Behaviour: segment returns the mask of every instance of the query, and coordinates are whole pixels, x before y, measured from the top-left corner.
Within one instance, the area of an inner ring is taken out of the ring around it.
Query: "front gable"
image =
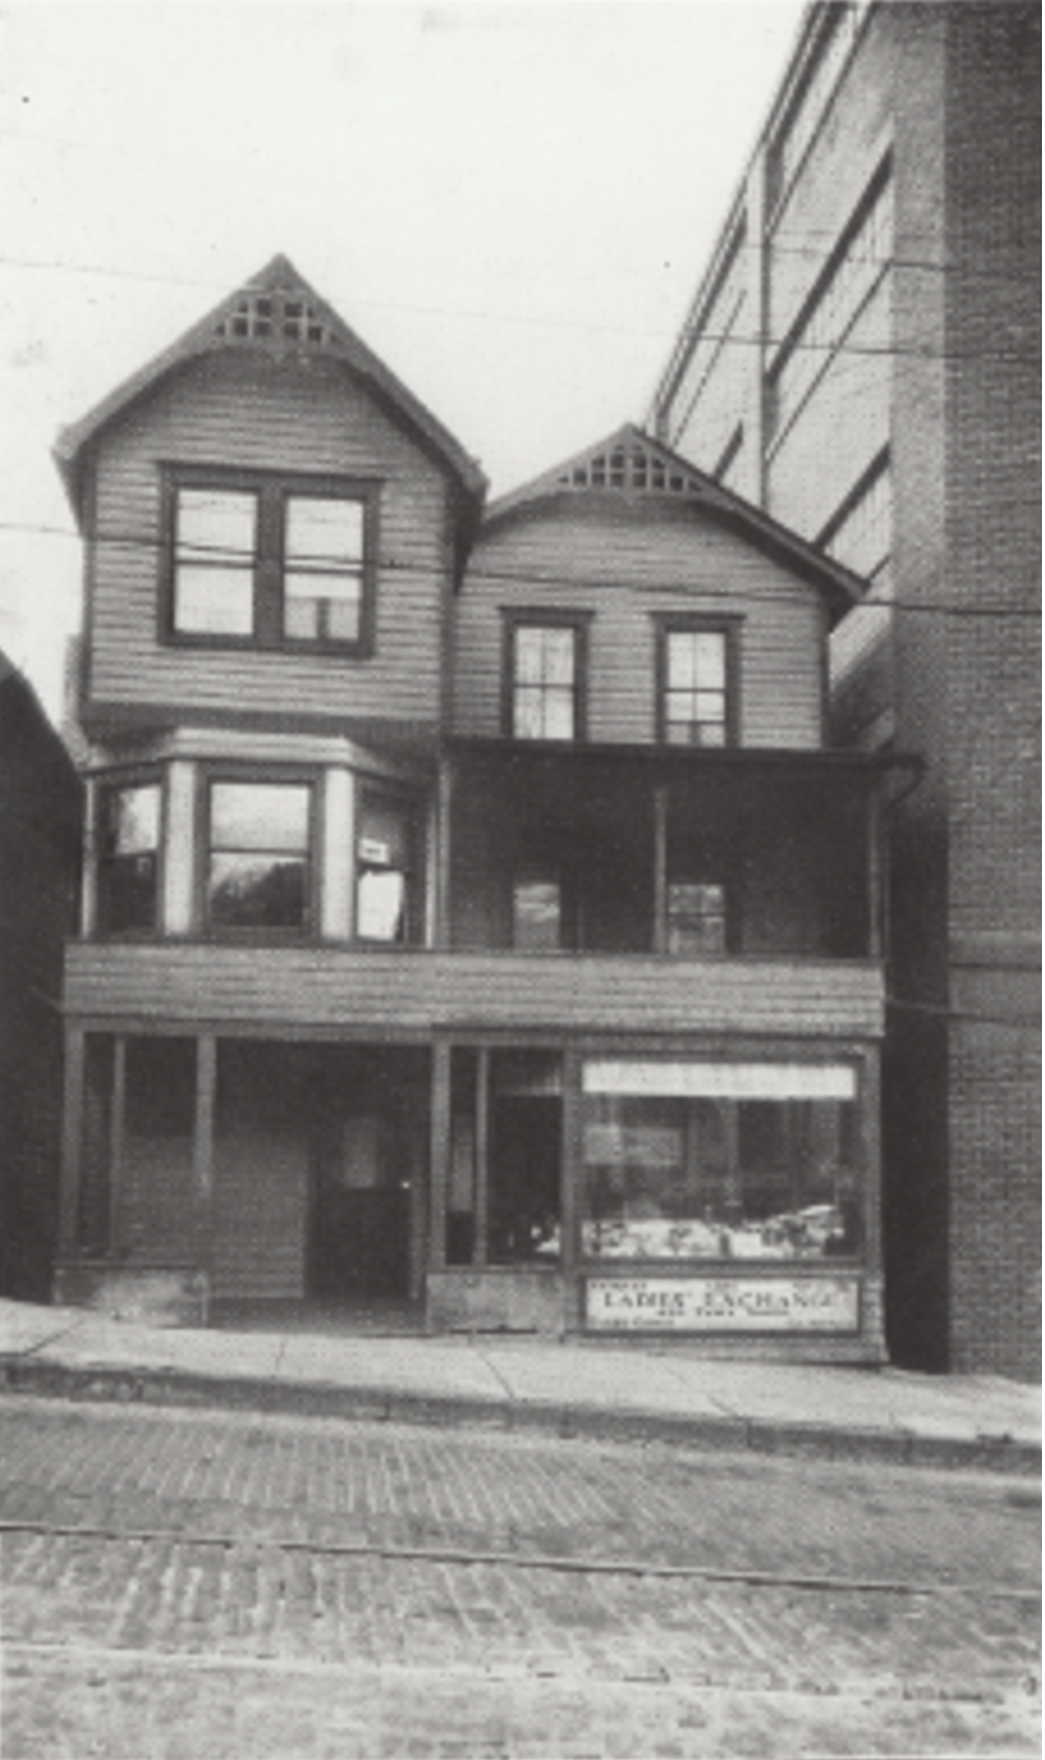
[[[491,505],[483,520],[456,607],[456,732],[467,737],[492,738],[510,732],[513,657],[520,651],[518,629],[574,625],[576,637],[548,637],[548,648],[572,646],[577,677],[578,726],[589,743],[641,745],[681,737],[670,725],[681,697],[666,701],[668,670],[686,667],[686,648],[710,655],[708,681],[699,693],[719,725],[706,736],[751,748],[817,749],[823,742],[825,651],[828,624],[851,601],[847,573],[634,428],[626,428]]]
[[[286,264],[281,258],[231,298],[61,439],[58,458],[89,542],[86,723],[96,730],[131,720],[162,728],[186,719],[289,716],[376,737],[430,738],[440,720],[443,694],[443,633],[460,532],[474,522],[484,486],[481,474],[447,433]]]

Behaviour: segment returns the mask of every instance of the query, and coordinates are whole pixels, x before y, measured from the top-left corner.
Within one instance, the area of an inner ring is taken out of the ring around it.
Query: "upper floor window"
[[[511,621],[507,627],[506,730],[513,738],[568,741],[583,737],[585,622],[539,618]]]
[[[556,874],[534,873],[515,876],[512,885],[512,947],[520,951],[535,952],[558,950],[563,944],[563,902],[561,881]]]
[[[209,927],[220,929],[271,929],[304,931],[308,927],[311,898],[311,787],[305,782],[215,781],[210,784],[206,885],[206,914]]]
[[[721,881],[698,880],[686,877],[669,879],[667,885],[666,911],[667,951],[675,956],[704,956],[725,954],[727,948],[726,887]]]
[[[722,748],[734,738],[735,690],[732,679],[731,630],[721,625],[667,622],[660,626],[660,738],[667,744]]]
[[[104,932],[148,931],[156,926],[158,895],[158,865],[161,819],[161,788],[159,782],[133,782],[105,787],[100,796],[99,887],[99,925]]]
[[[169,628],[174,639],[271,647],[308,645],[360,652],[368,650],[372,607],[370,589],[373,511],[372,494],[341,480],[263,477],[186,470],[175,473],[171,487],[171,576]]]

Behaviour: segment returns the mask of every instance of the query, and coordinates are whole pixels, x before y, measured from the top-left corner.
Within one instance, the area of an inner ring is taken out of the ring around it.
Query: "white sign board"
[[[586,1320],[593,1329],[618,1331],[817,1332],[856,1332],[859,1324],[859,1284],[856,1278],[794,1279],[764,1278],[735,1279],[698,1277],[690,1278],[589,1278],[586,1285]]]

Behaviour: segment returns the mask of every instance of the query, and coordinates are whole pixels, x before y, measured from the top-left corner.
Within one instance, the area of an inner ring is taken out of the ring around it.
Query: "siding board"
[[[70,943],[66,961],[66,1011],[72,1018],[146,1021],[252,1031],[270,1023],[273,1030],[423,1035],[437,1028],[537,1029],[603,1032],[756,1032],[877,1037],[882,1031],[883,983],[880,966],[858,961],[731,960],[686,963],[652,956],[533,955],[286,948],[267,950],[216,945],[106,944]]]
[[[822,740],[824,615],[818,593],[794,574],[694,508],[660,513],[653,498],[606,497],[603,511],[591,496],[575,507],[562,503],[479,537],[456,610],[455,732],[477,738],[500,733],[502,612],[537,608],[594,612],[589,629],[587,715],[590,742],[652,743],[656,736],[656,614],[741,617],[741,744],[762,747],[815,749]]]
[[[197,361],[153,397],[131,411],[101,442],[97,464],[92,631],[92,698],[110,705],[182,704],[187,712],[233,706],[242,711],[284,710],[355,720],[415,721],[433,725],[438,718],[447,488],[445,476],[348,374],[325,363],[276,362],[238,352]],[[205,463],[249,469],[355,476],[382,482],[374,655],[365,661],[337,655],[170,647],[158,639],[164,571],[159,468],[163,462]]]

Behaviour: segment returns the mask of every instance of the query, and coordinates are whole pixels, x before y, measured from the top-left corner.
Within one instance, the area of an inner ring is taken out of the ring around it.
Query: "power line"
[[[531,313],[498,312],[488,309],[471,309],[362,298],[356,303],[371,310],[408,312],[471,321],[519,325],[534,329],[579,331],[587,333],[658,337],[679,336],[679,325],[651,327],[601,323],[587,318],[535,317]],[[1001,361],[1035,365],[1040,364],[1040,348],[1023,351],[1020,345],[1000,345],[997,349],[975,350],[946,349],[927,344],[910,346],[796,341],[789,351],[855,355],[869,358],[938,360],[945,361]],[[210,280],[159,274],[144,270],[111,268],[103,265],[65,263],[43,259],[23,259],[0,255],[0,266],[58,271],[71,274],[89,274],[154,284],[206,288],[214,292],[229,290]],[[684,322],[681,335],[684,342],[707,340],[730,346],[775,350],[783,340],[764,331],[742,336],[730,330],[691,329]],[[883,267],[893,259],[880,259]]]
[[[853,610],[864,608],[905,611],[917,614],[1000,619],[1041,619],[1040,606],[991,606],[944,599],[931,604],[894,598],[865,598],[855,602]],[[535,571],[521,572],[469,565],[466,571],[468,578],[477,581],[543,588],[606,590],[607,576],[573,576]],[[159,553],[169,551],[169,540],[106,530],[95,534],[91,542]],[[86,542],[78,532],[65,527],[0,520],[0,530],[17,531],[36,536],[58,537],[78,543]],[[433,576],[433,567],[388,555],[375,559],[377,571]],[[613,583],[629,591],[646,596],[674,593],[687,589],[677,578],[660,582]],[[725,588],[703,586],[691,589],[695,597],[734,603],[751,596]],[[227,556],[228,551],[220,546],[193,543],[193,556]],[[804,615],[801,607],[783,605],[777,609]]]

